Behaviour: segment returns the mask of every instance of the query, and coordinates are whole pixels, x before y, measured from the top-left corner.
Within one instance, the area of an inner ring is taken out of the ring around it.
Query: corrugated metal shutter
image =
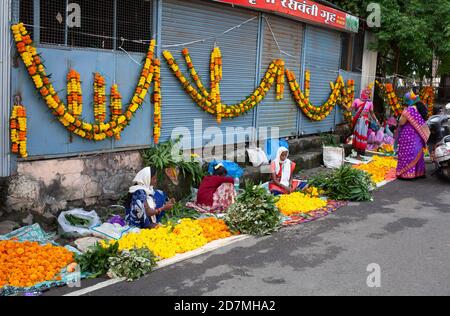
[[[295,72],[298,79],[300,77],[303,37],[304,30],[303,24],[281,17],[266,15],[268,21],[282,50],[294,57],[281,54],[267,22],[264,19],[264,41],[262,54],[261,79],[274,59],[281,59],[285,60],[287,69]],[[280,130],[280,137],[296,136],[297,132],[299,116],[297,108],[292,98],[288,85],[286,83],[284,100],[276,100],[276,92],[274,87],[258,108],[258,119],[257,121],[258,127],[278,127]]]
[[[343,78],[345,83],[347,84],[347,81],[351,79],[355,81],[355,98],[359,98],[361,90],[362,74],[360,73],[350,72],[342,70],[340,72]],[[336,114],[336,124],[340,124],[344,123],[344,119],[342,110],[339,108]]]
[[[241,23],[259,15],[258,13],[208,1],[195,0],[191,1],[173,0],[164,0],[162,11],[162,42],[163,46],[183,43],[217,36],[216,44],[222,49],[223,61],[223,79],[221,85],[222,99],[224,103],[229,104],[240,102],[253,92],[255,87],[259,19],[257,18],[235,30],[223,35],[221,33]],[[216,118],[200,109],[185,92],[179,82],[165,65],[162,69],[163,101],[163,114],[162,141],[169,139],[175,128],[184,128],[190,131],[193,140],[192,147],[199,147],[203,145],[202,131],[209,128],[220,128],[224,133],[227,127],[240,127],[247,128],[253,126],[253,112],[234,120],[224,120],[220,126],[216,123]],[[188,46],[195,66],[205,85],[209,87],[209,71],[210,55],[214,46],[215,40],[206,41]],[[178,61],[181,69],[185,74],[189,74],[181,53],[183,46],[168,48]],[[202,129],[194,129],[194,120],[201,120]],[[232,139],[226,143],[235,143]]]
[[[341,43],[340,33],[312,26],[307,26],[306,32],[305,49],[305,69],[309,69],[311,73],[311,102],[315,105],[322,105],[329,98],[331,91],[330,82],[335,82],[338,77],[340,65]],[[305,118],[302,120],[301,133],[308,134],[313,134],[330,131],[335,127],[335,113],[332,113],[328,118],[321,122],[314,122]]]
[[[9,27],[10,1],[2,1],[0,4],[0,68],[0,140],[0,177],[9,176],[9,159],[8,155],[9,149],[9,117],[10,95],[10,34]]]

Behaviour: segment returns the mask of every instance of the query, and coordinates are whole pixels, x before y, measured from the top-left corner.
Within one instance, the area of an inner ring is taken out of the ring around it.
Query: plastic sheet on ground
[[[27,288],[20,288],[7,286],[0,289],[0,296],[11,296],[20,295],[28,293],[39,293],[49,289],[75,283],[89,276],[88,274],[70,273],[65,269],[60,272],[61,281],[49,281],[34,285],[33,287]],[[21,228],[7,235],[0,236],[0,240],[10,240],[15,239],[21,242],[29,241],[32,242],[37,242],[42,245],[49,244],[59,246],[52,240],[55,235],[46,233],[42,229],[39,224],[34,224],[34,225]],[[81,254],[78,250],[70,246],[64,247],[75,254]]]

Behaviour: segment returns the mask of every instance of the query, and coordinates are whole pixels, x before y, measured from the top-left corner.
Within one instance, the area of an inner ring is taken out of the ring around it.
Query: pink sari
[[[415,107],[409,107],[402,115],[409,121],[403,126],[402,126],[399,132],[399,158],[397,172],[397,177],[403,179],[413,179],[425,176],[426,174],[426,167],[424,155],[424,150],[425,148],[431,133],[425,121]]]

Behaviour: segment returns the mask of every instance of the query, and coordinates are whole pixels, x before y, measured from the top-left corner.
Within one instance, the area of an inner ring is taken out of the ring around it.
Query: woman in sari
[[[125,206],[126,210],[126,215],[125,220],[131,227],[135,227],[143,229],[153,228],[157,226],[160,222],[166,211],[171,210],[175,202],[174,200],[167,201],[167,196],[161,191],[155,191],[154,186],[156,183],[156,169],[148,167],[140,171],[133,180],[134,186],[130,187],[127,201]]]
[[[234,179],[228,176],[228,172],[222,163],[215,166],[213,175],[207,176],[202,180],[197,196],[197,201],[194,203],[188,203],[187,207],[194,209],[201,213],[223,213],[234,203],[237,195],[234,185]]]
[[[370,99],[371,97],[372,91],[371,87],[367,87],[361,94],[361,99],[356,99],[353,105],[353,109],[356,110],[356,115],[354,116],[353,123],[354,130],[353,139],[353,147],[356,151],[358,155],[358,158],[360,161],[365,154],[368,146],[368,136],[370,120],[372,119],[380,125],[380,124],[374,112],[374,107],[373,103]]]
[[[398,142],[399,146],[399,158],[397,172],[397,177],[400,179],[404,179],[409,180],[424,177],[426,176],[426,167],[424,155],[425,148],[431,133],[426,123],[428,114],[426,108],[415,94],[411,92],[406,95],[405,100],[409,107],[404,111],[399,124],[400,125]]]
[[[281,147],[278,151],[276,159],[272,162],[271,166],[272,176],[272,180],[269,184],[269,191],[276,196],[287,194],[290,194],[298,190],[302,190],[308,187],[307,182],[298,180],[294,180],[293,176],[296,168],[296,164],[288,159],[289,154],[289,150],[285,147]]]

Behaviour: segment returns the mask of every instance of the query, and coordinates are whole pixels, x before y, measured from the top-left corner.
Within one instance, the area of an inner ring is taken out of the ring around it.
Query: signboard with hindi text
[[[280,15],[284,15],[297,20],[309,23],[315,24],[344,31],[358,33],[359,27],[359,18],[358,18],[347,13],[309,0],[212,0],[217,2],[226,3],[238,6],[269,12]]]

